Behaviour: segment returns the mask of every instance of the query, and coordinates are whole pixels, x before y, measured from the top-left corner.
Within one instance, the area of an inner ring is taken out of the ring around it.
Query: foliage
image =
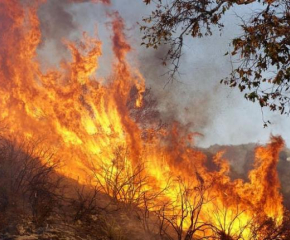
[[[146,47],[158,48],[161,44],[165,44],[169,45],[169,49],[163,63],[165,65],[169,62],[173,64],[173,68],[170,72],[172,77],[178,71],[185,36],[190,36],[194,38],[212,35],[214,28],[223,29],[225,22],[223,18],[230,9],[236,9],[244,5],[255,4],[256,8],[247,19],[241,19],[241,27],[242,33],[239,37],[232,39],[233,51],[229,54],[234,55],[239,59],[238,66],[233,68],[229,77],[220,81],[232,87],[238,87],[240,91],[245,92],[245,98],[253,102],[258,101],[261,107],[267,107],[273,111],[278,111],[282,114],[290,114],[290,109],[289,86],[290,80],[290,63],[289,59],[290,51],[290,2],[287,0],[177,0],[165,1],[159,0],[155,2],[156,6],[156,10],[152,12],[150,16],[142,20],[146,23],[140,27],[144,34],[143,40]],[[152,0],[144,0],[145,4],[151,4]]]

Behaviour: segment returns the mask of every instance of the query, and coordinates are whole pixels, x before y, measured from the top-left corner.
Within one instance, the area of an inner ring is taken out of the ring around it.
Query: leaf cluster
[[[267,107],[272,111],[278,111],[282,114],[290,114],[289,84],[290,78],[290,63],[289,59],[290,53],[290,2],[287,0],[177,0],[165,1],[159,0],[154,2],[157,8],[148,16],[143,19],[144,24],[139,27],[144,34],[142,44],[149,48],[157,48],[161,45],[168,45],[168,51],[163,60],[163,65],[170,64],[174,67],[169,71],[172,78],[178,72],[185,36],[199,38],[212,35],[215,28],[222,30],[225,22],[223,18],[230,9],[241,7],[243,5],[258,3],[260,8],[254,11],[245,19],[241,18],[241,28],[242,32],[241,36],[234,38],[231,43],[233,51],[229,54],[239,61],[233,65],[233,69],[229,77],[220,81],[232,87],[237,87],[243,92],[246,99],[260,104],[261,108]],[[154,3],[150,0],[143,0],[147,4]]]

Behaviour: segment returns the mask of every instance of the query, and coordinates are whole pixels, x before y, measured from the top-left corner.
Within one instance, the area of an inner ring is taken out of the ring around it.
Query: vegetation
[[[106,209],[102,208],[99,198],[103,196],[97,188],[82,185],[72,180],[65,178],[57,172],[59,166],[59,162],[49,150],[42,148],[42,142],[27,141],[22,144],[0,137],[0,239],[17,239],[17,236],[26,236],[30,239],[59,239],[63,238],[76,239],[124,239],[122,230],[114,221],[114,217],[107,217]]]
[[[17,239],[17,236],[26,236],[32,239],[59,239],[63,238],[76,239],[111,239],[115,240],[136,239],[193,240],[197,239],[242,240],[246,229],[250,229],[250,240],[285,240],[290,238],[290,215],[286,212],[282,224],[277,225],[275,220],[270,218],[260,219],[254,217],[246,223],[241,222],[240,227],[234,229],[234,224],[239,221],[244,211],[240,209],[238,203],[235,211],[229,210],[230,206],[216,207],[209,214],[208,220],[201,216],[201,212],[207,203],[216,201],[209,194],[214,183],[206,182],[196,171],[194,175],[197,180],[196,184],[186,181],[180,177],[176,179],[168,179],[168,186],[158,190],[150,189],[146,185],[150,178],[146,174],[144,163],[136,164],[133,168],[126,164],[126,149],[116,148],[115,157],[111,162],[101,165],[99,170],[92,165],[92,178],[89,185],[83,185],[77,182],[63,177],[57,172],[59,163],[51,152],[41,147],[41,141],[34,142],[28,141],[21,144],[0,137],[0,239]],[[169,186],[175,188],[176,196],[172,200],[163,196]],[[207,231],[211,231],[210,237]]]
[[[185,37],[190,36],[196,38],[212,35],[215,28],[222,30],[225,25],[224,16],[233,9],[241,8],[246,5],[253,5],[254,10],[246,17],[240,18],[241,22],[241,35],[232,40],[233,51],[230,53],[225,53],[236,57],[238,62],[234,65],[231,73],[229,77],[220,81],[232,87],[238,87],[241,92],[245,92],[245,98],[253,102],[257,101],[262,108],[267,107],[272,111],[278,111],[282,114],[290,114],[290,98],[289,94],[290,72],[290,36],[289,32],[290,28],[290,2],[287,0],[174,0],[166,1],[158,0],[154,1],[148,0],[143,0],[147,4],[155,2],[156,8],[149,17],[144,18],[144,25],[140,26],[144,34],[143,40],[146,47],[158,48],[161,45],[166,44],[170,47],[163,61],[164,64],[170,63],[174,66],[170,73],[172,78],[177,71],[180,65],[180,60]]]
[[[55,169],[58,163],[52,162],[53,155],[48,153],[45,149],[37,150],[38,142],[31,142],[17,146],[12,142],[2,138],[0,140],[0,157],[1,161],[0,176],[0,185],[1,193],[0,200],[1,216],[0,231],[3,231],[7,224],[13,224],[13,220],[20,220],[24,215],[29,214],[33,223],[37,226],[41,226],[48,217],[54,212],[58,205],[62,196],[61,181],[61,177],[55,173]],[[47,159],[46,162],[40,162],[41,157]]]

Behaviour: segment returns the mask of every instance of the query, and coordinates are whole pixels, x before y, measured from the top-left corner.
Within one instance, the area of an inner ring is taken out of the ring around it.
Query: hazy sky
[[[164,54],[164,50],[160,49],[156,51],[150,50],[140,47],[141,37],[137,21],[141,22],[143,16],[149,15],[151,9],[140,0],[113,0],[112,6],[106,7],[99,4],[84,3],[71,6],[56,3],[61,1],[55,0],[52,4],[41,11],[47,28],[47,40],[43,49],[50,50],[51,58],[55,60],[55,55],[60,53],[54,50],[55,42],[51,40],[64,31],[68,38],[76,38],[83,29],[93,34],[97,26],[100,39],[102,40],[104,55],[101,64],[101,70],[99,74],[106,75],[111,71],[106,63],[111,59],[110,42],[110,33],[106,24],[109,20],[106,13],[113,11],[119,11],[120,15],[125,19],[127,26],[126,34],[134,49],[130,57],[133,64],[139,67],[146,79],[147,86],[151,88],[153,93],[160,99],[160,109],[165,117],[175,118],[185,124],[191,124],[191,129],[205,135],[196,140],[199,146],[208,146],[214,144],[236,144],[252,142],[266,142],[271,134],[280,134],[290,147],[290,134],[288,130],[290,126],[290,121],[289,117],[264,111],[264,118],[273,123],[264,130],[260,105],[248,102],[243,98],[243,94],[236,89],[231,89],[226,86],[219,84],[220,79],[227,76],[231,68],[228,57],[223,54],[228,51],[230,39],[238,34],[238,29],[234,14],[229,14],[224,22],[226,26],[221,37],[217,35],[210,37],[196,40],[189,38],[186,43],[181,71],[180,82],[173,83],[164,88],[167,78],[161,75],[165,72],[158,58]],[[64,19],[57,19],[53,16],[56,11],[65,11],[62,15]],[[54,23],[49,24],[51,18],[62,24]],[[250,10],[243,10],[237,13],[241,15]],[[53,26],[60,30],[54,32]],[[49,34],[53,35],[51,39]]]

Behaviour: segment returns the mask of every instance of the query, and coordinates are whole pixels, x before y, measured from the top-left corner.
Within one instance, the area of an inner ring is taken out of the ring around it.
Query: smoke
[[[222,113],[226,102],[231,91],[218,83],[221,79],[230,73],[231,65],[228,59],[224,57],[224,53],[228,51],[228,45],[224,43],[227,36],[222,38],[214,38],[197,39],[193,40],[188,38],[185,46],[183,55],[181,60],[180,73],[177,77],[176,81],[169,82],[168,67],[162,66],[162,59],[168,50],[166,46],[154,50],[141,47],[137,49],[140,63],[140,68],[146,80],[147,87],[151,88],[153,93],[159,101],[159,108],[165,121],[177,121],[188,126],[191,131],[200,133],[205,136],[197,139],[201,144],[208,144],[207,132],[215,123],[218,115]],[[141,43],[140,34],[137,30],[134,41]],[[140,16],[147,16],[149,8],[146,12],[139,13]],[[218,140],[216,136],[210,140],[210,144]],[[233,24],[228,31],[232,31],[235,27]]]
[[[210,93],[205,94],[197,88],[195,89],[192,83],[180,81],[171,81],[166,73],[169,70],[161,65],[161,59],[168,50],[164,48],[161,48],[156,51],[150,51],[142,49],[140,60],[143,63],[141,69],[146,80],[147,87],[151,88],[155,96],[159,101],[159,110],[161,111],[164,121],[177,121],[185,125],[190,125],[192,131],[197,131],[202,133],[203,129],[209,124],[211,120],[209,117],[212,111],[210,104],[213,99]]]
[[[38,13],[40,20],[40,25],[42,36],[42,41],[39,47],[39,51],[40,59],[45,59],[41,61],[44,67],[51,66],[57,66],[59,62],[64,58],[69,58],[69,53],[64,43],[64,40],[70,40],[75,41],[79,39],[81,35],[82,31],[82,26],[79,25],[78,21],[75,20],[76,9],[81,8],[81,5],[98,5],[98,7],[101,7],[110,5],[110,0],[48,0],[39,9]]]
[[[141,1],[121,0],[114,0],[110,4],[94,4],[88,1],[54,0],[49,0],[38,10],[41,21],[42,37],[42,44],[39,50],[39,58],[44,59],[44,65],[52,65],[69,56],[66,48],[63,44],[63,38],[73,40],[78,39],[84,29],[93,35],[97,24],[99,37],[103,43],[103,55],[100,62],[100,70],[97,74],[106,76],[110,75],[111,57],[112,53],[110,49],[110,34],[106,24],[109,20],[107,14],[117,10],[124,19],[127,29],[127,37],[134,48],[129,58],[131,63],[140,69],[146,80],[146,86],[151,89],[152,94],[159,100],[158,108],[164,121],[172,121],[176,120],[189,127],[190,131],[199,132],[205,136],[197,139],[197,143],[202,146],[208,146],[215,143],[224,144],[237,144],[251,142],[265,142],[269,137],[270,133],[282,135],[289,144],[290,136],[284,132],[290,127],[287,118],[264,111],[264,119],[273,121],[271,126],[264,130],[261,110],[258,105],[246,101],[237,89],[231,89],[220,84],[219,81],[230,73],[231,67],[230,59],[223,54],[231,49],[228,44],[233,37],[239,35],[237,19],[235,13],[229,13],[225,20],[226,26],[221,37],[216,31],[213,36],[201,39],[187,38],[181,63],[180,75],[177,81],[167,84],[168,80],[166,73],[168,69],[161,64],[161,59],[167,51],[166,47],[162,47],[156,50],[148,49],[141,47],[141,35],[137,22],[142,22],[142,17],[150,14],[152,6],[147,6]],[[246,14],[247,9],[242,9],[240,15]]]
[[[73,14],[74,14],[72,10],[75,4],[86,3],[103,3],[107,5],[110,4],[110,0],[100,0],[96,1],[88,0],[49,0],[44,4],[43,4],[39,11],[39,14],[41,22],[41,28],[43,41],[53,41],[60,47],[61,41],[63,37],[69,37],[74,34],[78,27],[77,23],[74,20]]]
[[[76,29],[77,27],[76,23],[74,22],[72,14],[69,12],[70,8],[69,1],[67,0],[63,1],[55,0],[50,0],[40,8],[39,12],[40,20],[40,25],[42,33],[42,43],[45,44],[50,41],[54,43],[58,49],[63,49],[62,41],[63,37],[70,37]]]
[[[192,131],[201,133],[203,137],[197,139],[197,143],[201,146],[208,146],[216,143],[221,144],[239,144],[251,142],[258,142],[263,143],[267,142],[270,134],[281,134],[288,144],[290,143],[290,137],[287,131],[289,124],[287,117],[278,115],[280,113],[270,113],[267,109],[263,109],[263,114],[258,104],[254,104],[245,100],[243,94],[237,89],[232,89],[226,86],[220,84],[220,80],[230,74],[232,67],[230,58],[223,55],[231,49],[229,44],[234,37],[240,35],[239,20],[236,15],[245,17],[258,6],[251,6],[251,10],[247,6],[240,9],[235,9],[226,16],[225,20],[225,26],[221,37],[219,31],[214,31],[213,36],[196,39],[189,37],[186,39],[180,71],[179,80],[167,85],[164,89],[164,86],[168,80],[168,76],[162,76],[168,70],[161,66],[161,59],[168,50],[163,48],[153,51],[144,48],[138,49],[143,72],[146,78],[147,85],[151,87],[160,101],[164,115],[176,119],[185,124],[190,125]],[[263,128],[263,118],[273,123],[266,129]],[[141,12],[140,16],[145,16],[149,13]]]

